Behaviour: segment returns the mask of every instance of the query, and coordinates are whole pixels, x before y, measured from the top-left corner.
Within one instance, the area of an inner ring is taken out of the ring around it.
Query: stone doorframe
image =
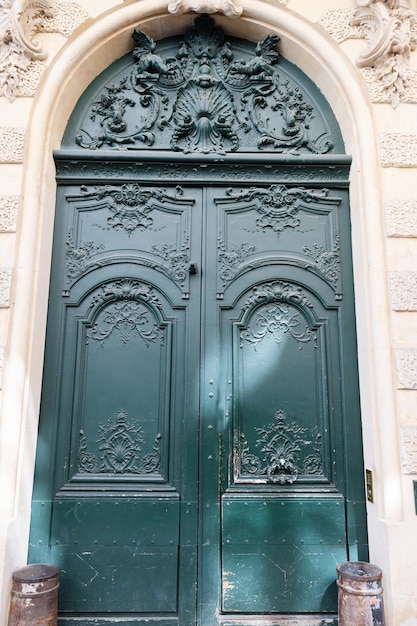
[[[35,99],[26,139],[18,247],[14,288],[12,296],[12,324],[3,385],[4,390],[0,439],[0,489],[1,497],[0,530],[0,575],[3,597],[7,599],[12,569],[26,562],[41,385],[56,186],[52,151],[58,148],[70,114],[83,91],[100,72],[131,49],[131,35],[133,28],[139,27],[155,40],[180,33],[195,20],[195,14],[170,15],[165,0],[142,0],[121,4],[95,20],[88,21],[68,40],[46,72]],[[402,520],[401,477],[397,441],[390,344],[389,302],[386,278],[382,204],[380,188],[378,146],[371,107],[359,72],[333,40],[318,27],[279,5],[275,6],[261,0],[242,0],[243,16],[231,18],[218,13],[216,20],[229,35],[258,41],[273,31],[281,37],[279,48],[282,55],[302,69],[323,92],[335,114],[343,134],[347,153],[353,156],[351,175],[351,209],[361,398],[365,463],[379,474],[374,505],[369,505],[368,520],[371,559],[383,568],[385,576],[386,603],[390,612],[389,581],[390,546],[387,539],[389,524]],[[4,623],[8,601],[3,601],[0,623]]]

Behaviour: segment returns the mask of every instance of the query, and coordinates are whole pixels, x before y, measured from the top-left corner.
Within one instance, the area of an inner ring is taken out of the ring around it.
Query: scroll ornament
[[[360,27],[368,43],[368,49],[361,54],[357,62],[362,69],[366,67],[375,68],[376,80],[382,84],[384,95],[395,109],[406,94],[406,90],[411,78],[410,61],[410,55],[417,45],[417,37],[416,32],[417,18],[415,13],[412,9],[410,0],[357,0],[359,5],[353,14],[352,26]]]
[[[46,18],[52,17],[51,6],[48,0],[0,0],[0,90],[2,94],[12,101],[19,95],[27,73],[34,61],[41,61],[45,59],[47,54],[35,36],[41,29],[42,21]]]

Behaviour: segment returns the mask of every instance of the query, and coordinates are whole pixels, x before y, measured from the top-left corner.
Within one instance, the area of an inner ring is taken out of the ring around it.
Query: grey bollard
[[[381,578],[383,573],[379,567],[365,562],[346,562],[337,565],[336,569],[338,574],[337,584],[339,589],[338,610],[338,626],[385,626]]]
[[[14,571],[12,578],[11,601],[8,626],[57,626],[59,576],[60,568],[49,564],[33,564]]]

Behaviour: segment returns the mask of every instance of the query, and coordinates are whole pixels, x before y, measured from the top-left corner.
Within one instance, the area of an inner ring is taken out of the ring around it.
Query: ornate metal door
[[[202,17],[183,38],[156,43],[136,31],[134,54],[119,61],[86,92],[70,122],[62,150],[56,154],[58,190],[43,393],[33,507],[30,561],[52,561],[61,567],[60,618],[61,624],[145,624],[199,626],[285,623],[286,616],[309,615],[309,624],[332,623],[336,609],[335,564],[348,559],[367,558],[347,186],[349,167],[334,118],[319,93],[301,73],[278,56],[273,35],[256,45],[228,39],[209,17]]]

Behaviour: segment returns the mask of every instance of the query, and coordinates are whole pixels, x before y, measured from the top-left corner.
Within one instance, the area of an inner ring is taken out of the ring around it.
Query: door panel
[[[354,335],[347,193],[341,188],[330,190],[253,179],[245,184],[224,184],[223,179],[207,186],[185,177],[179,186],[140,182],[88,185],[65,184],[60,188],[56,222],[44,386],[32,524],[30,560],[50,560],[61,566],[60,623],[71,626],[76,616],[104,625],[109,614],[118,623],[214,626],[218,623],[239,624],[239,616],[261,616],[271,625],[280,615],[331,614],[336,612],[335,564],[360,553],[360,526],[350,520],[355,506],[363,512],[362,488],[354,491],[346,478],[362,471],[356,453],[347,458],[346,432],[360,439],[357,396],[348,399],[343,390],[356,384],[354,353],[349,354]],[[47,448],[55,451],[52,465],[44,462]]]
[[[37,560],[45,555],[62,568],[59,605],[61,616],[103,614],[139,616],[166,615],[172,623],[195,621],[195,598],[197,526],[197,451],[187,443],[189,424],[197,434],[198,395],[187,386],[196,387],[199,339],[194,330],[200,324],[199,297],[190,297],[188,265],[192,238],[200,254],[201,210],[192,217],[191,209],[202,193],[191,189],[187,199],[175,188],[167,190],[136,185],[113,187],[108,185],[100,187],[61,188],[57,216],[47,346],[52,361],[46,364],[40,439],[57,451],[51,469],[40,464],[46,480],[38,480],[34,503],[34,511],[47,507],[51,516],[49,529],[33,524],[31,558]],[[53,498],[48,492],[48,474],[52,470]]]

